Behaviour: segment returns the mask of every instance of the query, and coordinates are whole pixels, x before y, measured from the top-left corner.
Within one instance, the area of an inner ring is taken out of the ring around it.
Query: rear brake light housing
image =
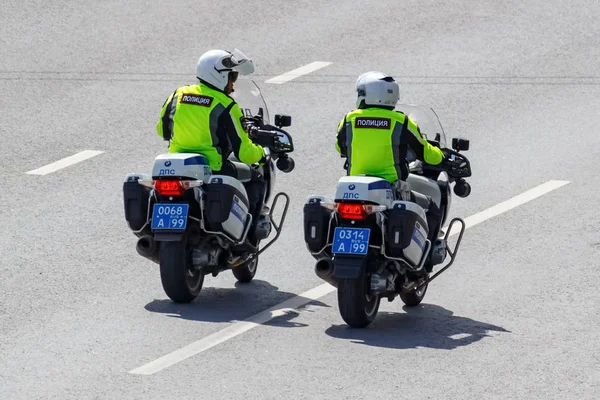
[[[184,194],[185,188],[181,184],[179,180],[159,180],[155,182],[154,188],[160,195],[167,196],[180,196]]]
[[[340,216],[344,219],[363,220],[367,218],[367,214],[362,204],[342,203],[338,204],[337,211]]]
[[[344,219],[360,220],[364,220],[371,214],[387,210],[387,207],[384,205],[375,205],[355,203],[347,203],[321,202],[320,204],[321,206],[336,212]]]
[[[142,180],[138,180],[138,184],[146,187],[155,189],[158,194],[165,196],[179,196],[183,195],[186,190],[195,187],[199,187],[205,182],[198,180]]]

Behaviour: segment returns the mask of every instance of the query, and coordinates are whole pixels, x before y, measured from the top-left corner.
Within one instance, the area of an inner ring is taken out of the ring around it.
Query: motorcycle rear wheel
[[[361,275],[356,279],[343,279],[339,281],[337,289],[338,304],[339,310],[343,320],[351,327],[356,328],[364,328],[373,322],[377,315],[381,300],[380,295],[370,294],[370,278],[363,269]]]
[[[189,303],[195,299],[199,294],[202,288],[204,280],[204,274],[200,271],[193,271],[189,252],[184,241],[176,242],[160,242],[160,273],[162,285],[165,292],[170,299],[176,303]]]

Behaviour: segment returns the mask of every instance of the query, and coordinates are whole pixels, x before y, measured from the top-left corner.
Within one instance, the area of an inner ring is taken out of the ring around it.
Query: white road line
[[[241,334],[274,318],[285,315],[285,313],[291,311],[328,294],[336,290],[335,288],[327,283],[325,283],[264,311],[261,312],[245,320],[235,323],[224,329],[188,345],[162,357],[129,372],[130,374],[150,375],[160,371],[186,359],[211,348],[225,341]]]
[[[26,172],[26,174],[35,175],[45,175],[67,167],[80,162],[98,155],[104,153],[103,151],[85,150],[78,153],[68,157],[62,159],[55,162],[31,171]]]
[[[526,203],[552,191],[570,183],[569,181],[551,180],[547,182],[505,201],[464,219],[466,228],[472,227],[494,217]],[[457,228],[452,231],[450,235],[451,236],[458,234],[461,226],[457,224],[452,228]],[[447,230],[447,226],[443,229]]]
[[[326,62],[316,61],[283,74],[267,80],[264,83],[282,84],[289,81],[304,75],[308,74],[317,70],[323,68],[332,64],[331,62]]]
[[[237,322],[224,329],[190,344],[151,362],[128,372],[132,374],[145,375],[152,375],[175,364],[200,353],[273,319],[283,315],[288,312],[320,298],[336,290],[333,286],[325,283],[255,315],[243,321]],[[552,180],[525,192],[497,205],[469,217],[465,218],[466,229],[506,212],[525,203],[570,183],[569,181],[558,181]]]

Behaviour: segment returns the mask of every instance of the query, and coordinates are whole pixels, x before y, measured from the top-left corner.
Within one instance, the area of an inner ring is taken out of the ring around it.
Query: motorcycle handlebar
[[[282,131],[261,129],[255,126],[249,128],[250,135],[249,135],[253,143],[270,149],[272,153],[279,155],[285,154],[293,151],[293,145],[291,137],[287,132]],[[284,135],[284,141],[280,141],[280,135]]]
[[[466,156],[456,151],[449,149],[443,149],[446,157],[444,162],[447,166],[447,171],[450,176],[457,179],[462,178],[471,177],[471,172],[470,163]]]
[[[463,155],[453,150],[444,148],[443,150],[444,154],[444,159],[440,164],[436,165],[428,164],[418,159],[416,167],[412,169],[415,171],[421,171],[425,170],[437,172],[447,172],[451,178],[456,180],[472,176],[471,175],[470,161]]]
[[[279,132],[276,130],[261,129],[257,126],[249,126],[248,129],[250,138],[253,143],[269,149],[271,156],[276,162],[276,167],[281,171],[285,173],[291,172],[295,167],[295,161],[287,154],[293,150],[293,146],[291,136],[286,132],[281,131],[285,136],[289,143],[281,142],[279,136]]]

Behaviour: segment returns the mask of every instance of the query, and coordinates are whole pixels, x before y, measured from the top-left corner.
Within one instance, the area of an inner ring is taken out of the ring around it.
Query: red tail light
[[[185,188],[181,184],[179,180],[157,180],[155,183],[155,189],[160,195],[167,196],[180,196],[184,194]]]
[[[365,209],[362,204],[354,204],[340,203],[337,207],[337,211],[341,218],[347,219],[362,220],[366,219],[367,215],[368,215]]]

